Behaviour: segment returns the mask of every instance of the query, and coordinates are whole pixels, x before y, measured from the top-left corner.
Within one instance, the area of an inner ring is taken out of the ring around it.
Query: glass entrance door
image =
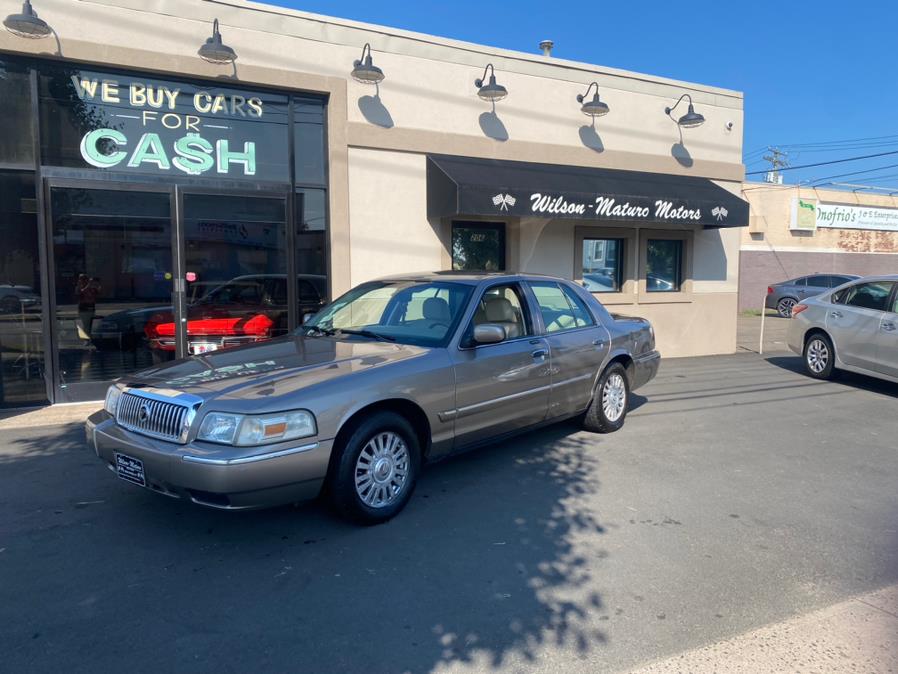
[[[156,192],[145,187],[136,189],[51,184],[49,188],[50,222],[54,276],[53,341],[55,345],[56,397],[58,402],[102,399],[109,381],[174,357],[174,349],[161,348],[153,327],[164,323],[171,314],[174,271],[172,251],[172,194],[168,187]]]
[[[297,290],[287,283],[290,251],[287,241],[287,196],[262,196],[250,194],[185,193],[182,198],[184,241],[184,266],[186,285],[185,309],[187,316],[187,354],[198,354],[254,342],[286,334],[289,328],[291,299]]]

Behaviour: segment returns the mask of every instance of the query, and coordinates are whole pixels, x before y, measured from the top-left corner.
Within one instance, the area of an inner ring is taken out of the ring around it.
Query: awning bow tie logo
[[[515,206],[516,200],[512,195],[499,193],[492,198],[493,204],[503,210],[507,211],[511,207]]]
[[[719,221],[723,221],[727,217],[728,213],[727,209],[721,206],[717,206],[711,210],[711,214]]]

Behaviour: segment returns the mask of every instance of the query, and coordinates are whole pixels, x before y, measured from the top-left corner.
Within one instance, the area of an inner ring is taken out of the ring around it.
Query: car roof
[[[508,271],[500,272],[456,271],[440,271],[436,272],[423,272],[386,276],[374,280],[384,282],[420,282],[449,281],[471,285],[475,285],[486,280],[506,280],[510,282],[530,279],[541,280],[566,281],[567,279],[555,276],[532,273],[524,273]]]

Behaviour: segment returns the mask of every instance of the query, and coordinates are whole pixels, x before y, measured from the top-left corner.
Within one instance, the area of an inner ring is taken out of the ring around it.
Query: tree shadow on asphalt
[[[837,371],[834,381],[849,386],[871,392],[898,397],[898,385],[887,381],[868,376],[845,371]],[[770,364],[793,373],[807,376],[809,380],[814,381],[811,377],[805,373],[802,357],[796,356],[774,356],[765,358]]]
[[[78,428],[63,437],[45,432],[16,442],[19,460],[0,459],[0,506],[30,502],[8,540],[4,563],[28,575],[0,592],[2,603],[25,606],[14,629],[26,645],[10,657],[48,668],[67,661],[75,642],[97,671],[142,662],[158,672],[189,661],[217,671],[429,672],[469,662],[483,668],[527,666],[545,646],[585,657],[604,643],[605,635],[594,626],[608,617],[593,574],[607,555],[599,541],[604,529],[590,499],[598,488],[599,459],[605,437],[579,432],[573,424],[561,424],[434,465],[427,468],[406,511],[385,525],[363,529],[341,522],[320,502],[259,512],[228,513],[208,510],[142,490],[115,479],[85,446]],[[121,635],[143,635],[121,651]]]

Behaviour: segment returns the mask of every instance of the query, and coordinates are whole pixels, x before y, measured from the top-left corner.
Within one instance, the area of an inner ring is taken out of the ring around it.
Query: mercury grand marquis
[[[644,319],[613,317],[588,290],[567,280],[538,275],[443,272],[398,276],[362,284],[319,311],[292,335],[233,349],[198,355],[149,369],[115,382],[108,390],[104,407],[86,421],[87,439],[97,455],[117,477],[165,495],[220,509],[260,508],[312,498],[325,491],[340,514],[366,524],[382,522],[400,512],[410,498],[423,464],[549,423],[577,416],[586,430],[610,433],[623,427],[631,392],[654,377],[660,361],[651,324]]]

